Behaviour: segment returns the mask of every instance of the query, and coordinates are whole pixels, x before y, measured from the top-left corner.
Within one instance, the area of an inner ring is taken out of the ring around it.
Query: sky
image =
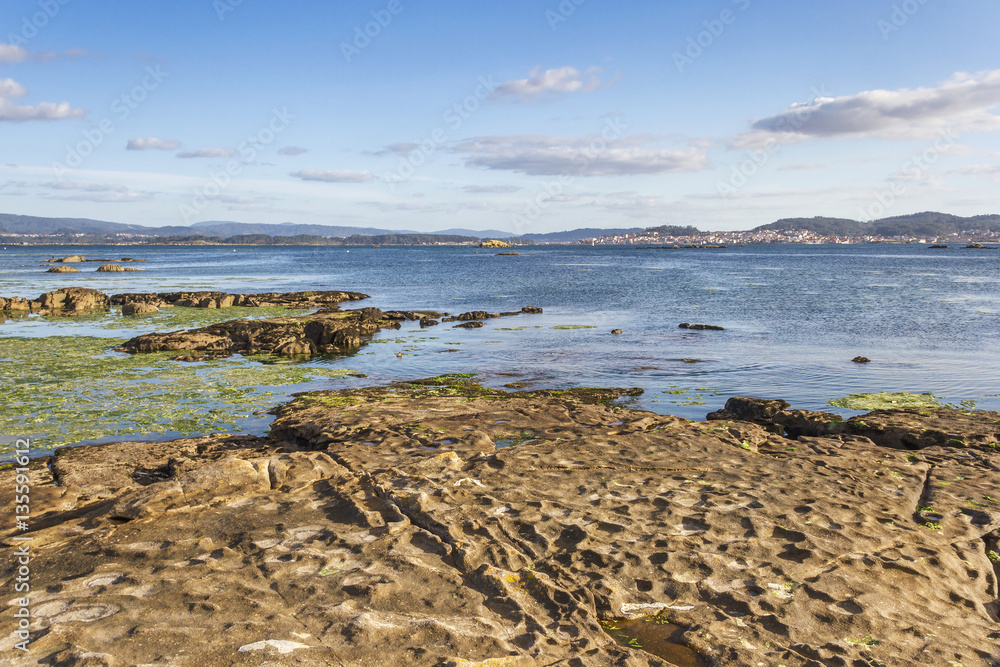
[[[0,212],[50,217],[79,217],[153,226],[219,221],[345,225],[404,230],[497,229],[523,235],[572,229],[693,225],[707,231],[747,229],[785,217],[829,216],[868,220],[929,210],[965,215],[1000,213],[995,193],[1000,182],[1000,4],[994,0],[634,1],[584,0],[366,0],[274,2],[259,0],[5,0],[0,7]]]

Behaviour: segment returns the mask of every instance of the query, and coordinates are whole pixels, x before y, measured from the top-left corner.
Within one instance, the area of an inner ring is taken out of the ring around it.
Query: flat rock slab
[[[668,665],[666,661],[605,631],[600,622],[654,616],[684,629],[676,638],[698,653],[705,665],[990,665],[1000,661],[996,564],[989,559],[1000,536],[1000,459],[994,449],[936,445],[909,452],[856,433],[788,438],[760,424],[737,420],[696,422],[623,408],[617,400],[636,391],[600,390],[501,392],[453,376],[386,387],[303,394],[277,410],[270,439],[228,436],[65,449],[28,467],[32,490],[32,545],[31,653],[13,651],[14,637],[0,639],[5,664],[172,665]],[[960,415],[976,433],[994,429],[1000,414],[977,412]],[[16,470],[0,470],[0,499],[11,516]],[[12,591],[16,565],[8,558],[0,566],[2,584]],[[5,627],[16,628],[15,606],[0,611]],[[909,417],[889,412],[883,416],[899,428]]]

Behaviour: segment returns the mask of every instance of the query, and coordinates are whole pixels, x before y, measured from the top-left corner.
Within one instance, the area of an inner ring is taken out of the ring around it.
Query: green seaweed
[[[272,406],[294,387],[325,378],[340,378],[350,371],[297,364],[274,364],[268,356],[251,359],[236,357],[201,363],[170,362],[177,352],[130,355],[112,351],[123,340],[88,337],[53,336],[44,338],[0,338],[0,359],[4,360],[5,389],[0,398],[0,435],[13,438],[31,436],[35,449],[44,450],[63,445],[112,437],[235,431],[266,424],[269,416],[257,413]]]
[[[918,408],[939,408],[944,406],[931,392],[920,394],[901,392],[896,393],[884,392],[863,394],[853,394],[849,396],[829,401],[832,406],[846,409],[862,411],[869,411],[883,409]]]
[[[566,330],[589,329],[595,329],[598,327],[589,325],[559,325],[551,327],[551,329],[560,330]]]

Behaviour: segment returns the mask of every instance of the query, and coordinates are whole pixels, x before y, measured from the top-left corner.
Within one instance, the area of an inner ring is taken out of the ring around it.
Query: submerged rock
[[[628,618],[674,624],[668,635],[706,665],[913,664],[991,664],[998,659],[996,635],[1000,457],[994,449],[935,445],[914,454],[896,452],[889,430],[787,438],[752,422],[729,420],[700,423],[616,406],[626,390],[498,391],[448,377],[382,387],[303,394],[277,410],[269,439],[224,435],[156,443],[123,443],[62,449],[25,467],[32,495],[30,542],[32,581],[43,582],[30,617],[31,653],[23,657],[3,644],[10,665],[77,664],[83,655],[111,664],[223,665],[265,660],[270,664],[499,665],[665,665],[652,641],[617,645]],[[943,410],[927,416],[892,410],[862,418],[919,439],[922,428],[947,428],[968,439],[993,431],[1000,414]],[[741,400],[730,409],[768,423],[791,412],[785,402]],[[0,503],[13,513],[16,470],[0,470]],[[0,585],[13,586],[19,563],[13,558],[0,561]],[[16,605],[0,608],[0,622],[16,628]]]
[[[697,324],[681,323],[678,328],[693,330],[705,330],[722,331],[726,330],[723,327],[714,325]]]

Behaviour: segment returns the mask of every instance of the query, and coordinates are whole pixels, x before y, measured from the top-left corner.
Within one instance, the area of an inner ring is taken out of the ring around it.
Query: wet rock
[[[234,320],[196,329],[166,333],[152,333],[136,337],[123,344],[118,350],[132,353],[177,350],[205,352],[216,356],[270,354],[289,356],[309,355],[321,351],[325,353],[347,353],[361,346],[365,338],[384,328],[399,324],[381,318],[381,310],[372,308],[350,311],[323,311],[311,315],[251,320]]]
[[[858,356],[854,358],[853,357],[852,362],[860,364],[866,364],[871,362],[872,361],[868,358],[863,356]]]
[[[466,329],[480,328],[484,327],[484,323],[480,321],[471,321],[460,324],[456,324],[454,328],[468,328]]]
[[[428,317],[419,319],[419,324],[421,328],[426,328],[439,325],[439,321]]]
[[[948,245],[931,245],[930,247],[929,245],[929,249],[948,249]]]
[[[166,305],[181,307],[191,307],[210,308],[284,306],[299,308],[312,308],[317,307],[336,308],[340,303],[367,299],[367,295],[352,292],[336,291],[306,291],[286,293],[234,294],[219,292],[135,293],[116,294],[111,296],[112,305],[120,306],[126,303],[148,303],[159,306]]]
[[[52,311],[67,311],[85,312],[107,310],[109,303],[109,299],[107,295],[97,290],[78,287],[70,287],[46,293],[39,297],[40,308]]]
[[[544,313],[542,308],[528,306],[521,309],[521,313],[532,314],[540,314]]]
[[[78,263],[87,261],[85,257],[77,255],[70,256],[61,258],[52,258],[47,261],[53,263]]]
[[[775,417],[781,414],[790,407],[789,403],[783,400],[776,400],[745,397],[733,397],[728,399],[723,410],[707,414],[707,420],[735,420],[763,424],[773,424]]]
[[[101,266],[96,270],[99,272],[124,272],[125,270],[122,266],[115,264],[106,264]]]
[[[55,266],[47,269],[46,273],[80,273],[80,270],[73,267],[65,266]]]
[[[121,311],[122,315],[127,316],[157,313],[161,310],[154,305],[142,303],[129,303],[122,306]]]
[[[619,335],[623,334],[623,330],[619,329],[615,329],[610,332],[614,335]]]

